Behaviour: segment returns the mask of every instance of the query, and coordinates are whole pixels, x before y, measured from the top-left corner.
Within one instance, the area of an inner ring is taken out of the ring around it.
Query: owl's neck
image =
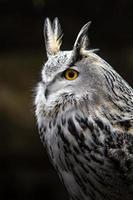
[[[99,101],[89,101],[88,95],[87,95],[80,99],[76,99],[74,95],[70,95],[64,94],[58,100],[58,101],[53,102],[48,105],[46,103],[45,108],[47,110],[45,110],[48,115],[51,113],[66,112],[70,112],[73,110],[77,109],[82,110],[83,113],[87,113],[94,117],[101,115],[101,117],[104,117],[113,123],[114,123],[117,121],[125,119],[133,119],[133,108],[132,101],[127,101],[125,104],[125,98],[123,94],[122,98],[115,98],[111,96],[108,96],[108,98],[104,98],[104,97]]]
[[[114,102],[114,98],[109,97],[109,99],[102,104],[99,109],[99,112],[103,114],[107,119],[113,123],[116,123],[114,122],[126,119],[133,119],[133,107],[132,102],[127,100],[127,102],[125,102],[124,95],[123,96],[123,100],[122,98],[120,99],[115,99],[115,100]]]

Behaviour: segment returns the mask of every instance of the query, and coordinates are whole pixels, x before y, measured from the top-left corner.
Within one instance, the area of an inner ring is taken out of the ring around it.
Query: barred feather
[[[81,30],[77,37],[74,47],[72,51],[63,51],[56,54],[59,51],[61,31],[57,18],[54,22],[52,26],[48,18],[45,25],[45,33],[46,47],[48,55],[55,55],[54,57],[49,56],[47,61],[42,70],[42,80],[39,84],[37,91],[35,102],[36,108],[36,114],[40,137],[49,155],[51,160],[68,192],[71,200],[132,200],[133,196],[133,90],[128,84],[111,66],[92,51],[87,49],[88,44],[86,34],[90,23],[86,24]],[[64,75],[68,69],[70,69],[78,72],[76,79],[69,81]]]

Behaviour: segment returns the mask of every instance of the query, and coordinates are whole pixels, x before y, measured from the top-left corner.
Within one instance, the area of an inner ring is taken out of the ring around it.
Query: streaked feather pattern
[[[45,26],[45,38],[46,48],[48,56],[48,60],[45,64],[42,71],[42,81],[38,84],[35,102],[36,108],[36,114],[40,137],[49,155],[52,162],[67,190],[71,200],[132,200],[133,196],[133,90],[128,84],[110,65],[97,55],[92,50],[88,50],[88,38],[87,33],[90,23],[86,24],[79,33],[71,51],[60,51],[61,37],[61,29],[57,17],[52,25],[49,19],[46,19]],[[65,78],[64,73],[69,69],[78,71],[78,77],[74,80],[70,81]]]

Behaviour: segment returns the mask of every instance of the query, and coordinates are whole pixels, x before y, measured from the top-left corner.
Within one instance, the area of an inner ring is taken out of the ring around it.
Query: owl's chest
[[[79,197],[79,199],[87,200],[93,199],[98,200],[109,199],[113,200],[115,196],[118,196],[117,200],[121,199],[123,190],[128,189],[127,184],[126,178],[123,173],[121,176],[120,168],[116,169],[115,168],[116,163],[109,158],[105,153],[104,137],[93,124],[89,123],[89,127],[85,128],[85,123],[79,126],[72,114],[67,118],[63,115],[59,117],[55,118],[48,119],[42,124],[43,130],[42,139],[46,146],[48,152],[54,165],[57,170],[67,189],[70,195],[71,196]],[[109,198],[110,193],[112,193]]]

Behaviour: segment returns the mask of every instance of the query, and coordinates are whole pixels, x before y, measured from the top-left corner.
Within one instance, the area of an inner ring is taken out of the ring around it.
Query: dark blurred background
[[[68,0],[64,1],[58,0],[11,0],[0,0],[0,78],[0,120],[1,124],[0,139],[0,200],[36,200],[47,199],[52,200],[56,199],[61,200],[66,200],[67,196],[66,192],[53,168],[50,163],[46,153],[40,141],[34,116],[33,97],[33,91],[36,84],[40,77],[41,67],[46,59],[44,42],[43,37],[43,26],[45,17],[49,17],[52,19],[57,16],[60,20],[64,33],[62,48],[67,49],[71,49],[75,39],[82,26],[91,19],[92,23],[89,34],[92,48],[100,48],[98,54],[108,62],[132,85],[133,61],[133,0],[86,0],[82,1]]]

